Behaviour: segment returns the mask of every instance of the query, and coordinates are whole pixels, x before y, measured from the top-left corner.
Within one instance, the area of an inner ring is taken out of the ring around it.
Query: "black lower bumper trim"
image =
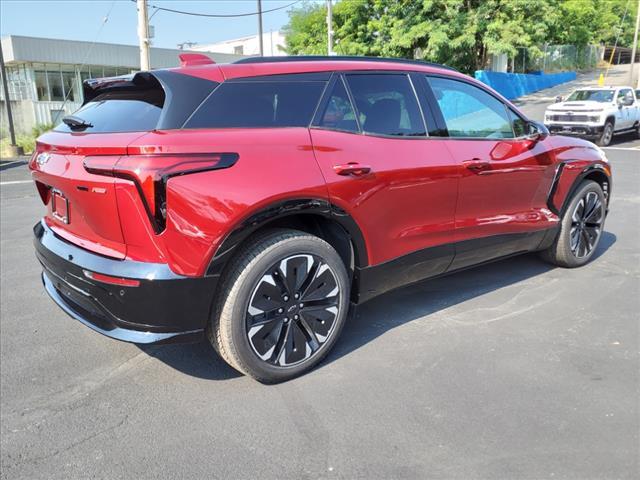
[[[43,267],[42,278],[46,292],[69,315],[98,332],[119,340],[136,343],[176,343],[197,342],[203,338],[218,280],[217,276],[194,278],[171,274],[166,265],[111,259],[84,250],[58,237],[42,222],[34,227],[36,255]],[[87,271],[137,280],[138,286],[113,285],[95,280],[84,275]]]
[[[82,314],[74,303],[64,298],[62,293],[56,288],[45,272],[42,272],[42,280],[46,291],[55,303],[70,316],[95,331],[111,338],[122,341],[139,344],[187,343],[198,342],[204,338],[204,329],[179,332],[164,332],[166,333],[134,330],[118,327],[114,325],[106,326],[100,326],[93,320],[89,320],[88,316]]]

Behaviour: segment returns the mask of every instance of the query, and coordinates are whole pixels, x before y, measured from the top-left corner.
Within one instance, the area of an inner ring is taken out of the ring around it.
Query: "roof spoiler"
[[[83,105],[90,101],[98,95],[110,91],[125,89],[143,89],[147,88],[160,87],[160,84],[153,74],[149,72],[138,72],[138,73],[119,76],[93,79],[87,79],[83,81]]]
[[[180,67],[185,67],[205,65],[216,64],[211,58],[204,54],[198,53],[183,53],[178,55],[180,62]]]

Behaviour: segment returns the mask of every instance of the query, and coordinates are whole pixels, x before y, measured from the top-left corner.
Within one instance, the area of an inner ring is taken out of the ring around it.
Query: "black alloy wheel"
[[[336,277],[330,266],[317,256],[308,253],[289,256],[274,264],[264,273],[252,292],[246,314],[246,335],[253,351],[261,360],[275,366],[288,367],[306,361],[316,353],[331,334],[339,314],[340,304],[340,292]]]
[[[597,244],[602,231],[602,225],[604,218],[604,209],[602,201],[596,192],[588,191],[578,202],[572,214],[571,220],[570,239],[570,249],[576,258],[583,258],[591,254]]]

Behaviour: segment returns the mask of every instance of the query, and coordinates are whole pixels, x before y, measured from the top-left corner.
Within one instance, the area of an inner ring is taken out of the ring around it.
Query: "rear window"
[[[68,132],[79,131],[86,133],[107,133],[152,130],[156,128],[162,109],[164,101],[164,92],[160,89],[138,91],[140,90],[117,91],[109,92],[98,95],[79,109],[73,115],[92,125],[78,130],[73,130],[61,122],[54,131]]]
[[[325,82],[276,81],[252,82],[234,82],[222,83],[209,97],[185,124],[183,128],[222,128],[245,127],[297,127],[308,126],[324,88]]]
[[[351,74],[346,77],[358,111],[360,124],[365,133],[398,136],[426,136],[426,131],[412,86],[407,75],[403,74]]]

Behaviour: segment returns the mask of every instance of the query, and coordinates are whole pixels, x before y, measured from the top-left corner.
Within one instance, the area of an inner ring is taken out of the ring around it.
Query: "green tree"
[[[550,23],[550,42],[561,44],[568,44],[580,46],[591,44],[603,43],[613,46],[619,33],[618,45],[627,47],[631,46],[637,8],[637,2],[633,0],[564,0],[557,3],[558,13]]]
[[[600,42],[613,43],[625,9],[628,8],[619,45],[629,45],[632,37],[635,2],[631,0],[341,0],[335,6],[333,12],[335,51],[340,54],[421,58],[450,65],[467,72],[483,68],[491,54],[507,54],[511,59],[515,56],[519,47],[528,47],[528,54],[534,57],[541,54],[540,47],[547,43],[566,43],[580,46]],[[290,13],[290,21],[285,30],[289,54],[326,54],[326,7],[324,3],[307,3]]]

